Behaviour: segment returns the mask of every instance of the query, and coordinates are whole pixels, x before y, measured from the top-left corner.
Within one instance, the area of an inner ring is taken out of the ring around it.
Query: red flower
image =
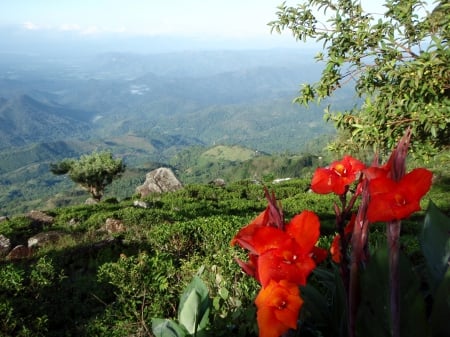
[[[315,172],[311,184],[311,189],[316,193],[323,194],[334,193],[338,195],[344,194],[348,185],[349,185],[355,181],[359,172],[365,168],[365,165],[360,161],[349,156],[344,156],[344,158],[340,161],[333,162],[328,168],[318,168]]]
[[[342,242],[340,234],[336,234],[331,245],[330,250],[331,257],[332,261],[333,261],[338,264],[341,263],[343,257],[342,250]],[[346,241],[348,243],[352,235],[355,224],[356,216],[356,214],[353,214],[349,222],[344,229],[344,238]]]
[[[310,211],[304,211],[300,214],[295,216],[286,226],[284,232],[272,227],[265,227],[256,232],[254,237],[256,250],[260,254],[258,259],[257,278],[264,287],[272,280],[278,281],[284,279],[300,285],[305,285],[307,278],[316,265],[314,258],[315,251],[315,245],[320,235],[320,223],[317,215]]]
[[[316,260],[321,261],[324,257],[324,253],[320,248],[314,247],[320,235],[320,225],[318,216],[314,213],[310,211],[304,211],[300,214],[295,216],[285,227],[284,231],[276,227],[265,225],[264,220],[267,209],[247,226],[240,230],[236,235],[231,242],[249,250],[249,262],[237,261],[244,271],[258,280],[262,286],[266,286],[272,279],[278,281],[284,279],[300,285],[305,285],[307,278],[316,265]]]
[[[238,243],[242,248],[248,249],[251,252],[255,252],[255,248],[253,246],[253,237],[258,229],[269,225],[268,224],[269,206],[264,211],[257,216],[251,223],[239,230],[239,231],[232,239],[230,244],[233,246]]]
[[[258,275],[258,279],[264,288],[271,280],[279,281],[284,280],[300,285],[305,285],[307,278],[311,272],[316,266],[314,259],[310,255],[305,253],[295,240],[291,238],[285,242],[278,248],[268,250],[259,256],[258,261],[258,267],[257,271]]]
[[[397,182],[385,176],[381,175],[369,181],[369,188],[370,200],[367,212],[367,218],[370,223],[381,221],[387,222],[406,218],[416,211],[420,210],[420,199],[427,193],[431,186],[432,173],[426,169],[418,168],[405,175],[401,180]]]
[[[303,301],[300,296],[298,286],[285,280],[278,282],[272,280],[266,287],[261,289],[255,301],[257,308],[257,319],[259,330],[259,337],[279,337],[291,328],[294,329],[297,327],[297,321],[300,309],[303,305]]]
[[[337,234],[334,238],[330,248],[330,250],[332,261],[338,264],[341,263],[342,259],[341,244],[341,239],[339,234]]]

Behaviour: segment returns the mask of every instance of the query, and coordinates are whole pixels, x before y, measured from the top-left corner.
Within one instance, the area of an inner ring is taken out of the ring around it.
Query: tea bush
[[[208,287],[212,302],[209,329],[217,336],[256,336],[255,310],[253,300],[259,288],[254,280],[244,276],[234,259],[242,253],[230,246],[230,241],[237,231],[265,209],[267,205],[263,185],[247,180],[220,187],[211,185],[188,185],[179,191],[146,197],[147,208],[134,207],[132,198],[117,203],[104,201],[94,205],[82,205],[52,209],[46,213],[54,217],[53,226],[36,228],[26,216],[18,216],[0,223],[0,232],[9,238],[13,244],[25,243],[27,238],[39,232],[56,228],[68,234],[67,238],[37,249],[32,257],[13,261],[0,258],[0,336],[151,336],[150,322],[153,317],[176,317],[178,297],[194,275],[199,274]],[[329,247],[334,231],[333,197],[308,193],[309,179],[293,179],[276,184],[268,183],[269,192],[273,191],[281,204],[287,219],[305,209],[313,210],[319,214],[322,224],[321,232],[331,236],[322,237],[319,246]],[[418,261],[416,236],[422,213],[408,221],[404,228],[403,244],[407,253]],[[449,181],[443,178],[431,191],[427,199],[437,200],[445,213],[450,211],[450,202],[448,198]],[[109,217],[122,220],[125,231],[112,235],[100,230]],[[385,234],[383,228],[375,225],[371,234],[370,246],[383,246]]]

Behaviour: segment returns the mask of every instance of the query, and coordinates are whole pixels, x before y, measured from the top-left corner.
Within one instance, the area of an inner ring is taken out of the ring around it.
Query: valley
[[[49,59],[43,56],[0,57],[0,213],[7,215],[35,208],[77,202],[84,196],[68,178],[53,176],[48,169],[50,163],[98,150],[110,150],[117,156],[123,158],[129,170],[119,183],[130,188],[117,188],[122,192],[118,197],[132,196],[135,187],[128,180],[139,181],[144,178],[146,170],[159,166],[172,166],[183,181],[203,183],[215,178],[242,179],[265,173],[249,168],[257,158],[238,157],[247,151],[263,154],[268,157],[281,154],[294,156],[318,155],[334,132],[334,128],[323,120],[323,110],[328,103],[344,109],[356,103],[351,92],[345,92],[319,106],[304,107],[291,103],[301,84],[318,78],[321,70],[309,52],[279,49],[281,50],[214,51],[156,54],[105,53],[98,55]],[[208,164],[197,158],[216,146],[227,146],[234,152],[232,161],[210,155]],[[280,171],[278,165],[274,162],[269,168]]]

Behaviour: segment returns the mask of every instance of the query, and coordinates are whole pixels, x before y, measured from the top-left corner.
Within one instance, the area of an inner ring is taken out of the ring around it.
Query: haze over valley
[[[279,37],[261,38],[242,39],[216,38],[199,39],[185,36],[149,36],[106,34],[100,36],[86,36],[64,31],[40,30],[29,24],[22,27],[0,26],[0,157],[0,213],[6,214],[38,207],[52,207],[72,202],[73,197],[85,196],[67,177],[55,176],[49,172],[49,164],[70,157],[75,157],[98,150],[109,150],[124,160],[128,168],[126,188],[118,188],[122,197],[131,196],[136,186],[150,169],[163,165],[172,167],[184,182],[205,182],[215,178],[250,178],[261,173],[248,170],[248,177],[237,172],[250,153],[267,156],[284,153],[300,155],[320,152],[334,131],[333,126],[323,122],[323,110],[327,104],[343,108],[352,106],[355,101],[352,91],[344,91],[321,105],[312,105],[308,108],[292,103],[302,84],[319,79],[322,65],[314,61],[315,51],[311,48],[302,48]],[[195,157],[217,146],[227,146],[238,152],[231,155],[233,159],[213,158],[214,163],[200,163]],[[235,173],[224,173],[231,164]]]

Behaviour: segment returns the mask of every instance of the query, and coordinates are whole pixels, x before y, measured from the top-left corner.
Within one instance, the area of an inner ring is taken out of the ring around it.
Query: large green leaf
[[[377,250],[370,260],[366,269],[361,276],[361,303],[358,311],[357,328],[357,335],[367,337],[391,336],[391,330],[389,297],[388,252],[387,248],[384,247]],[[414,271],[411,262],[402,254],[400,254],[400,306],[401,310],[400,315],[400,328],[402,336],[417,337],[429,336],[429,328],[425,314],[425,304],[424,299],[420,291],[420,281]]]
[[[449,322],[450,314],[450,268],[445,275],[445,276],[435,293],[432,313],[431,314],[431,321],[432,337],[441,337],[450,336],[450,326]]]
[[[152,321],[152,331],[155,337],[183,337],[187,336],[187,331],[181,326],[175,322],[171,320],[167,319],[154,318]]]
[[[450,257],[450,219],[438,209],[434,203],[430,201],[425,218],[422,231],[420,234],[420,240],[428,271],[430,275],[430,281],[433,293],[442,281],[447,270]]]
[[[183,325],[190,334],[196,336],[198,332],[204,329],[208,323],[208,318],[210,307],[210,302],[208,289],[201,279],[196,275],[191,282],[186,288],[180,299],[178,318],[179,322]]]
[[[342,336],[346,336],[348,331],[347,324],[347,313],[345,295],[345,290],[338,269],[335,265],[332,271],[319,267],[313,271],[313,277],[315,282],[309,282],[306,286],[301,288],[301,295],[304,301],[301,314],[302,324],[312,325],[321,332],[323,336],[331,336],[335,337]]]

